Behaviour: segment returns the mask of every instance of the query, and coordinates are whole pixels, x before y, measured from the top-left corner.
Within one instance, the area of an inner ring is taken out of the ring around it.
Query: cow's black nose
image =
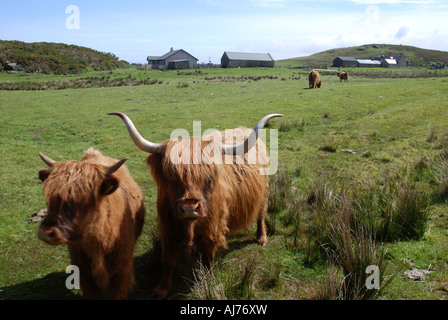
[[[51,227],[47,228],[42,226],[40,226],[38,232],[38,238],[41,240],[51,244],[59,244],[64,243],[66,242],[62,236],[61,232],[55,227]]]

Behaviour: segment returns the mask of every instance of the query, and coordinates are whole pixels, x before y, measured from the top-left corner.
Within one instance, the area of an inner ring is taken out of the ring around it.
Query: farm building
[[[382,67],[389,68],[405,68],[409,66],[410,62],[402,56],[389,56],[382,55],[375,57],[375,60],[378,60],[381,64]]]
[[[381,65],[386,68],[397,68],[397,63],[395,59],[386,58],[381,61]]]
[[[224,68],[250,67],[274,67],[274,60],[269,53],[255,53],[235,52],[231,52],[225,51],[221,59],[221,66]]]
[[[409,61],[403,56],[394,56],[394,58],[397,62],[397,68],[405,68],[410,66],[410,61]]]
[[[197,66],[198,59],[182,49],[175,50],[171,47],[170,51],[162,56],[147,56],[148,65],[150,69],[181,69],[196,68]]]
[[[374,67],[395,68],[404,68],[410,65],[409,61],[408,61],[402,56],[389,56],[381,55],[371,59],[358,59],[351,57],[338,57],[333,60],[333,67]]]
[[[358,63],[358,67],[365,67],[363,68],[370,67],[381,67],[381,62],[376,60],[362,59],[357,59]]]
[[[358,60],[352,57],[338,57],[333,60],[333,66],[336,67],[358,67]]]

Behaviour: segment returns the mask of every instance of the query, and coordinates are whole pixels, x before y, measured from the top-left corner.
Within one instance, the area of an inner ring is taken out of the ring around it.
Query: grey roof
[[[173,50],[161,56],[149,56],[148,55],[147,60],[164,60],[168,58],[181,50]]]
[[[358,63],[362,64],[366,64],[381,65],[381,62],[376,60],[361,59],[357,59]]]
[[[338,57],[335,59],[339,59],[338,58],[343,61],[352,61],[356,62],[358,60],[352,57]]]
[[[246,60],[267,61],[275,61],[269,53],[257,53],[237,52],[231,52],[225,51],[224,53],[229,59],[234,60]]]
[[[383,60],[389,64],[397,64],[397,61],[394,59],[385,59]]]
[[[147,58],[148,62],[150,60],[165,60],[172,56],[173,55],[181,51],[183,51],[189,55],[193,58],[197,60],[199,60],[184,50],[182,49],[176,49],[178,50],[173,50],[161,56],[148,56]]]

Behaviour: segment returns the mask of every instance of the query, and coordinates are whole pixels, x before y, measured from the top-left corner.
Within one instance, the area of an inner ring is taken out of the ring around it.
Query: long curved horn
[[[153,143],[143,138],[140,134],[135,127],[133,123],[125,114],[118,112],[114,112],[112,113],[108,113],[108,115],[115,115],[119,116],[123,120],[132,139],[138,148],[145,152],[163,154],[165,150],[166,146],[162,144]]]
[[[126,157],[120,160],[116,163],[107,168],[106,171],[105,176],[110,175],[112,174],[120,168],[129,158],[130,157]]]
[[[264,127],[269,120],[275,117],[283,117],[283,114],[269,114],[260,120],[254,129],[246,140],[242,143],[238,145],[222,145],[222,153],[228,155],[243,155],[249,151],[255,144],[258,137],[258,131]]]
[[[39,155],[42,160],[51,168],[53,167],[53,165],[57,162],[48,157],[43,154],[44,153],[39,152]]]

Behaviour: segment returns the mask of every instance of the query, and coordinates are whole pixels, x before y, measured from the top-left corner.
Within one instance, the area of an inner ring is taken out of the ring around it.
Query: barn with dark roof
[[[338,57],[333,60],[333,66],[336,67],[358,67],[358,60],[352,57]]]
[[[236,52],[231,52],[225,51],[221,59],[221,66],[224,68],[235,68],[242,67],[240,68],[253,67],[274,67],[275,61],[269,53],[258,53]]]

